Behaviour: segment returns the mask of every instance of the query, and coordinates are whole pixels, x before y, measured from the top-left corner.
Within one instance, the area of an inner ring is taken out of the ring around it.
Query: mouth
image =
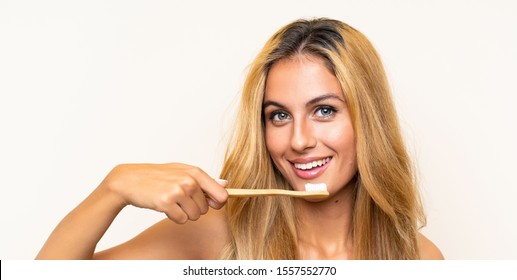
[[[327,157],[327,158],[306,163],[294,163],[294,167],[297,169],[302,170],[310,170],[314,168],[320,167],[324,165],[331,160],[331,157]]]
[[[306,162],[291,162],[291,166],[292,166],[294,171],[297,176],[303,179],[313,179],[318,177],[325,171],[328,166],[330,161],[331,161],[332,157],[325,158],[319,159]]]

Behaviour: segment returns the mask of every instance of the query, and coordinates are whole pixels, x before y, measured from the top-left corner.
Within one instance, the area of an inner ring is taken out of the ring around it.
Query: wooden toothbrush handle
[[[269,196],[283,196],[300,197],[304,197],[323,198],[329,196],[328,191],[298,191],[278,189],[240,189],[226,188],[227,191],[230,197],[246,197]]]

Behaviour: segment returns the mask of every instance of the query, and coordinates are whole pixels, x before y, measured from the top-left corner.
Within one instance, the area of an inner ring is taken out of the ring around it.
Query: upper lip
[[[288,161],[294,164],[297,163],[302,164],[306,164],[314,161],[323,160],[327,158],[331,158],[330,156],[327,156],[323,157],[315,157],[297,158],[293,159]]]

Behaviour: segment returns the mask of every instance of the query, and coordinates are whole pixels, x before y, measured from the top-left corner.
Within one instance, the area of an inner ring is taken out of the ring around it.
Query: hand
[[[121,206],[130,205],[142,208],[146,208],[165,213],[170,219],[177,223],[182,224],[190,220],[197,220],[202,215],[207,213],[209,207],[219,209],[227,202],[228,194],[224,188],[228,182],[213,179],[201,169],[196,167],[178,163],[168,164],[125,164],[115,167],[107,176],[101,184],[101,187],[106,187],[120,198]]]

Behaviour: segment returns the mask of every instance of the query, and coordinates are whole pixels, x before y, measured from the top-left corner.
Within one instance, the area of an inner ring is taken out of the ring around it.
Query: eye
[[[284,111],[282,111],[278,110],[280,111],[275,111],[270,114],[269,118],[272,122],[276,123],[283,122],[289,119],[290,118],[289,114]]]
[[[329,118],[333,116],[337,111],[334,107],[325,105],[326,106],[321,106],[316,109],[315,114],[318,117],[325,118]]]

